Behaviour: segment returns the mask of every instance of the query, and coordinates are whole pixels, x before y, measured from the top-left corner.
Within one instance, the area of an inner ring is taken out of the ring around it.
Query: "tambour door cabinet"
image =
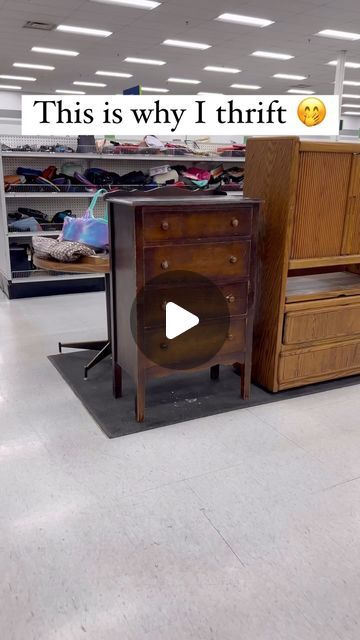
[[[250,387],[255,273],[255,240],[260,203],[237,196],[218,196],[193,193],[165,188],[152,192],[108,197],[110,230],[110,254],[112,285],[112,341],[115,396],[121,396],[121,375],[122,369],[130,375],[136,386],[136,417],[139,422],[144,420],[146,379],[172,374],[177,369],[193,369],[186,360],[190,354],[196,360],[206,354],[216,326],[222,322],[212,304],[211,283],[215,283],[220,291],[228,321],[227,333],[219,350],[207,361],[193,368],[200,369],[209,367],[212,380],[218,377],[220,364],[240,363],[242,397],[248,398]],[[192,274],[186,288],[185,304],[196,313],[201,312],[201,330],[194,339],[192,330],[170,342],[164,335],[166,303],[172,300],[174,279],[179,274]]]
[[[247,147],[244,192],[247,197],[258,197],[264,200],[259,231],[259,263],[258,302],[255,314],[253,363],[253,375],[255,380],[272,391],[360,373],[360,143],[304,141],[294,137],[280,138],[258,138],[248,140]]]

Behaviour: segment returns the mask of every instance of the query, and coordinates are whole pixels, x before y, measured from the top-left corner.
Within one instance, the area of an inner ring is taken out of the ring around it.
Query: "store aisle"
[[[12,301],[0,296],[0,597],[3,615],[1,636],[7,640],[238,640],[357,640],[360,597],[358,545],[360,522],[358,507],[360,496],[360,398],[357,386],[198,420],[108,441],[45,356],[56,351],[57,341],[105,335],[104,294],[86,294]]]

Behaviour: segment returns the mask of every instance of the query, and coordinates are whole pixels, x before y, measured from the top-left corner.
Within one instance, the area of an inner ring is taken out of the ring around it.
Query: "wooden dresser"
[[[255,270],[255,240],[259,203],[236,196],[212,196],[184,191],[180,192],[164,188],[153,193],[122,196],[111,195],[107,198],[109,205],[111,271],[112,281],[112,340],[115,395],[121,396],[121,369],[125,370],[136,384],[136,417],[138,421],[144,421],[145,401],[145,385],[147,379],[171,374],[178,370],[210,369],[211,378],[215,380],[219,374],[219,364],[240,363],[242,396],[247,399],[250,389]],[[174,300],[175,289],[182,286],[186,293],[182,305],[200,317],[199,325],[171,341],[166,338],[165,330],[166,304]],[[213,303],[214,295],[220,297],[223,311]],[[213,342],[215,351],[206,361],[209,347]],[[227,334],[220,338],[225,326]]]
[[[257,309],[255,313],[253,375],[258,383],[273,391],[360,373],[360,143],[318,142],[301,141],[297,138],[257,138],[248,140],[244,192],[249,197],[258,197],[265,200],[260,223],[259,244],[260,267]]]

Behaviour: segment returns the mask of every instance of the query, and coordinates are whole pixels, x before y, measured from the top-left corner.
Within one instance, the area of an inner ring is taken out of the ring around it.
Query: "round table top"
[[[72,263],[40,258],[34,254],[33,259],[33,263],[37,268],[47,270],[72,273],[109,273],[110,268],[109,265],[109,258],[93,256],[89,257],[83,257],[79,260]]]

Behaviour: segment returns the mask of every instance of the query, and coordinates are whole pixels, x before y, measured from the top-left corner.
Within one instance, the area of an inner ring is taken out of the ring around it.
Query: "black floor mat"
[[[49,356],[50,360],[107,436],[113,438],[168,425],[220,413],[307,395],[318,392],[349,386],[360,383],[360,375],[316,384],[272,394],[252,384],[251,400],[244,402],[240,397],[240,378],[233,372],[231,367],[220,367],[220,380],[211,381],[208,370],[192,373],[179,373],[147,383],[145,422],[141,424],[137,423],[134,416],[134,404],[135,390],[129,376],[123,375],[123,397],[116,400],[112,397],[111,362],[110,358],[106,359],[89,372],[88,381],[83,380],[83,367],[93,356],[93,352],[79,351]]]

